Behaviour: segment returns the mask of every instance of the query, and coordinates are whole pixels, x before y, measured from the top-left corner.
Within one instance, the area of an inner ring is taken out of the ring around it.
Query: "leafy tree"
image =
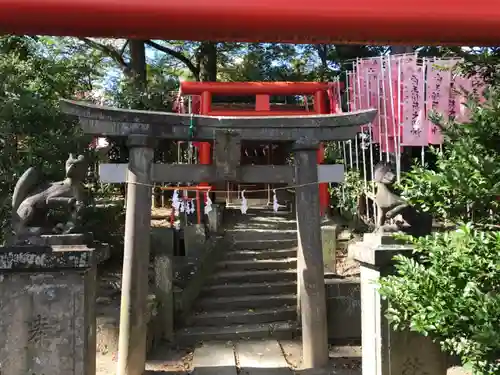
[[[39,166],[52,180],[64,177],[64,163],[70,153],[81,152],[90,139],[82,137],[78,126],[59,111],[59,98],[72,98],[85,96],[94,88],[93,84],[102,74],[96,67],[101,59],[92,51],[79,48],[78,44],[46,38],[38,38],[3,36],[0,40],[0,146],[1,151],[0,164],[0,199],[2,203],[0,214],[2,229],[2,240],[9,223],[11,194],[18,178],[30,166]]]

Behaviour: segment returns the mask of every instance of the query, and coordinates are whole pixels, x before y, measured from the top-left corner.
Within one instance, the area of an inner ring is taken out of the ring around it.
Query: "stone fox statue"
[[[409,234],[416,236],[423,236],[429,234],[432,229],[432,218],[429,214],[419,211],[396,193],[393,185],[396,181],[396,176],[392,164],[386,163],[380,163],[375,166],[373,180],[376,185],[376,194],[367,193],[367,196],[375,202],[377,207],[377,216],[376,231],[400,230]],[[385,223],[390,219],[395,217],[400,214],[404,221],[403,225],[397,225],[397,228],[391,227]]]
[[[75,158],[71,153],[65,164],[66,178],[62,181],[47,183],[41,182],[40,173],[33,167],[28,168],[18,181],[15,187],[12,199],[13,217],[13,226],[14,232],[17,236],[46,234],[47,230],[53,233],[61,232],[70,233],[75,227],[79,212],[85,199],[85,188],[83,184],[89,165],[82,154]],[[47,215],[50,207],[65,206],[69,208],[72,217],[62,227],[49,229],[43,226],[48,224]]]

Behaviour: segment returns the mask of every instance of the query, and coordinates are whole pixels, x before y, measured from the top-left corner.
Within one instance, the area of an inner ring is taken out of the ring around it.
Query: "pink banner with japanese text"
[[[451,71],[444,65],[442,61],[436,60],[426,62],[427,68],[427,80],[426,103],[426,119],[428,131],[428,140],[429,144],[443,144],[443,137],[439,126],[435,124],[430,120],[429,115],[434,112],[442,115],[444,121],[447,121],[450,97],[451,79]]]
[[[459,75],[455,77],[454,82],[452,93],[454,97],[454,101],[455,119],[457,122],[462,123],[469,121],[470,116],[470,112],[467,106],[468,96],[472,91],[472,80],[468,78]]]
[[[402,63],[403,91],[403,116],[402,120],[403,130],[402,144],[408,146],[428,146],[428,124],[424,108],[425,100],[425,66],[416,66],[412,63],[406,64]]]

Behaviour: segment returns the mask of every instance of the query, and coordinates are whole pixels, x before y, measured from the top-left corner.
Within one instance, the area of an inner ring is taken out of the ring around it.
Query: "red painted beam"
[[[226,109],[224,110],[216,110],[208,112],[207,115],[211,116],[220,117],[226,116],[231,117],[253,117],[266,116],[277,117],[284,116],[282,117],[291,116],[304,116],[317,114],[315,112],[299,111],[294,111],[290,110],[284,111],[269,111],[263,110],[259,111],[253,110],[236,110]]]
[[[0,0],[0,32],[8,33],[169,39],[174,40],[197,40],[314,43],[338,43],[428,45],[500,45],[500,6],[493,0],[430,0],[409,1],[399,0],[360,0],[352,1],[330,0],[254,0],[246,1],[224,0],[61,0]]]
[[[329,88],[329,83],[315,82],[203,82],[185,81],[181,83],[181,93],[184,95],[200,95],[204,92],[209,92],[214,95],[248,96],[259,95],[302,95],[313,94],[321,90],[325,91]]]

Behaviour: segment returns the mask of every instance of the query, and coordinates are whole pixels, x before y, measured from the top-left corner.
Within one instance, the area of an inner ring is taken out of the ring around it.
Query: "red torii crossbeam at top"
[[[351,1],[329,0],[252,0],[248,1],[222,0],[141,0],[0,0],[0,33],[109,37],[122,37],[151,39],[265,42],[319,43],[400,44],[409,45],[465,45],[488,46],[498,45],[500,41],[500,7],[495,0],[425,0],[413,1],[391,0],[359,0]]]

